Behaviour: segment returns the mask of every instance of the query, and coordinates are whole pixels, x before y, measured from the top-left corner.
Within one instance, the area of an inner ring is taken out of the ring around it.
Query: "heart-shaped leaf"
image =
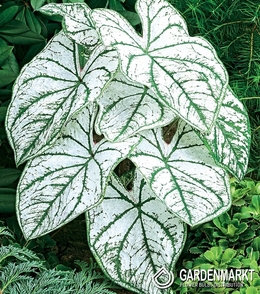
[[[87,221],[89,245],[96,259],[105,273],[115,282],[125,287],[138,293],[154,294],[158,294],[163,292],[153,282],[154,275],[163,267],[167,267],[168,271],[172,271],[185,243],[186,235],[186,225],[168,211],[164,203],[159,200],[151,191],[138,171],[134,181],[134,187],[132,191],[128,191],[120,184],[119,180],[113,177],[107,188],[105,196],[101,204],[95,207],[86,213]],[[162,293],[169,293],[168,289]]]
[[[86,108],[70,119],[63,131],[62,135],[49,150],[28,162],[23,173],[18,186],[17,199],[17,212],[19,221],[24,234],[27,239],[34,238],[47,233],[61,226],[70,221],[100,201],[106,187],[107,179],[111,172],[119,162],[124,159],[139,140],[137,137],[118,143],[112,143],[108,142],[104,139],[97,143],[93,141],[92,131],[95,115],[91,115],[91,110]]]
[[[174,113],[167,107],[164,104],[152,91],[145,86],[129,80],[125,78],[123,74],[119,72],[115,77],[108,85],[98,100],[100,107],[100,111],[97,118],[96,129],[97,133],[103,134],[109,141],[118,141],[126,139],[134,134],[143,130],[159,127],[169,124],[175,117]]]
[[[33,60],[24,67],[14,85],[12,101],[7,114],[6,128],[10,143],[14,150],[17,164],[20,164],[25,161],[48,149],[53,144],[64,125],[74,113],[97,98],[100,94],[105,85],[111,78],[113,73],[117,68],[118,64],[116,51],[106,49],[101,45],[96,48],[82,67],[80,61],[82,58],[79,46],[74,43],[61,32],[54,37],[41,53],[36,56]]]
[[[133,161],[146,179],[149,185],[156,195],[161,198],[172,211],[181,219],[192,226],[208,221],[219,215],[228,209],[231,203],[230,196],[228,175],[223,169],[217,166],[209,152],[192,128],[183,121],[180,121],[176,132],[170,144],[164,142],[161,129],[146,131],[143,134],[143,138],[129,158]]]
[[[251,138],[250,125],[247,112],[243,105],[234,95],[231,89],[228,88],[215,125],[212,131],[209,135],[204,136],[198,133],[206,146],[210,149],[215,161],[226,169],[239,179],[241,180],[244,176],[247,170],[247,167],[249,155]]]
[[[151,88],[174,112],[188,123],[203,132],[209,132],[212,128],[218,115],[219,109],[225,94],[228,82],[227,74],[212,45],[201,37],[189,37],[185,22],[181,16],[166,0],[137,0],[136,5],[136,10],[139,14],[142,21],[142,38],[137,34],[129,23],[117,12],[104,9],[94,10],[91,15],[95,23],[104,44],[116,48],[120,57],[122,71],[131,79]]]
[[[51,15],[61,15],[63,18],[63,29],[67,37],[71,39],[77,43],[87,47],[92,46],[90,47],[97,45],[99,41],[99,37],[97,32],[91,21],[89,16],[91,9],[84,3],[70,3],[60,4],[54,3],[56,4],[48,4],[38,10],[44,14]]]

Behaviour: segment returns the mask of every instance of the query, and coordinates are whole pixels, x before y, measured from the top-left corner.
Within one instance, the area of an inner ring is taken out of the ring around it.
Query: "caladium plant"
[[[138,293],[161,293],[160,285],[152,282],[161,268],[172,271],[185,242],[186,232],[186,223],[192,226],[212,219],[220,215],[230,207],[229,175],[232,174],[239,179],[243,178],[247,168],[250,140],[250,130],[246,110],[228,85],[228,76],[212,45],[205,38],[189,36],[186,23],[177,10],[164,0],[137,0],[136,9],[142,23],[142,30],[137,31],[117,12],[106,9],[91,9],[84,3],[45,5],[40,11],[48,15],[58,14],[63,17],[63,28],[32,61],[23,68],[14,85],[12,100],[8,109],[6,129],[10,143],[14,150],[17,165],[27,161],[17,189],[17,216],[25,237],[31,239],[56,229],[85,212],[89,246],[104,271],[115,282]],[[114,172],[118,164],[127,158],[137,167],[130,188],[124,187]],[[164,126],[174,126],[171,138],[166,139],[163,133]]]

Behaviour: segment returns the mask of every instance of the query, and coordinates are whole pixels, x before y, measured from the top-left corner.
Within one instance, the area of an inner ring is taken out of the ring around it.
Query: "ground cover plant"
[[[160,234],[170,241],[172,253],[162,255],[169,269],[173,269],[184,244],[186,226],[183,221],[193,225],[210,220],[228,209],[231,204],[228,175],[232,173],[241,180],[246,172],[249,144],[249,128],[246,111],[227,84],[227,73],[211,45],[204,38],[189,38],[184,20],[180,18],[178,24],[170,25],[170,32],[183,33],[179,40],[189,39],[183,52],[189,47],[191,60],[186,60],[177,49],[174,61],[179,63],[179,74],[169,64],[168,51],[161,45],[156,47],[161,41],[156,25],[160,18],[154,18],[147,36],[135,13],[122,13],[135,25],[136,31],[113,11],[101,10],[90,11],[85,5],[53,5],[42,8],[47,17],[54,18],[59,13],[63,18],[63,32],[58,33],[21,73],[13,89],[13,101],[19,96],[25,98],[11,103],[10,109],[15,109],[13,116],[9,115],[9,139],[15,150],[17,163],[28,161],[18,187],[18,216],[26,237],[33,238],[63,225],[87,209],[88,237],[91,248],[104,271],[114,280],[127,288],[137,291],[159,291],[150,283],[152,275],[160,266],[157,255],[146,264],[152,268],[148,278],[141,271],[131,280],[119,272],[126,271],[125,265],[119,270],[111,260],[116,255],[119,263],[130,247],[122,247],[129,241],[112,233],[125,223],[121,236],[131,236],[142,231],[144,236],[140,238],[140,244],[147,243],[144,253],[152,252],[148,228],[159,224],[158,220],[165,224]],[[127,156],[137,167],[136,173],[131,172],[131,185],[123,187],[116,175],[111,172],[118,169],[118,164]],[[138,13],[144,23],[153,15],[160,15],[167,5],[162,8],[158,5],[145,13],[144,0]],[[199,59],[195,72],[187,71],[187,62],[197,60],[196,48],[204,48],[212,58]],[[216,205],[209,214],[200,212],[206,204],[208,194]],[[207,107],[197,97],[201,90],[210,100],[213,108]],[[110,216],[105,207],[114,207],[115,200],[118,204],[118,211]],[[188,76],[198,83],[195,91],[190,91]],[[193,174],[194,170],[190,166],[203,167],[204,175]],[[202,207],[195,207],[188,200],[198,197]],[[34,193],[32,200],[34,211],[26,203],[25,198]],[[47,200],[41,196],[49,195],[48,185],[57,193]],[[172,201],[172,195],[185,196],[186,201]],[[179,83],[174,89],[170,79],[171,75],[179,79]],[[182,48],[182,43],[171,44],[169,40],[165,47]],[[47,87],[47,92],[36,93],[39,85]],[[152,250],[159,252],[164,245],[158,242]],[[218,179],[219,187],[213,187],[212,174]],[[147,281],[140,287],[141,283],[135,280],[140,275]],[[185,108],[177,99],[181,97],[187,98]],[[164,130],[175,129],[166,140]],[[141,37],[150,41],[149,46],[145,47]],[[31,93],[31,102],[26,105],[26,96]],[[55,203],[62,200],[64,205],[58,209]],[[216,84],[211,88],[208,83],[211,77]],[[43,201],[47,211],[38,210]],[[209,80],[201,75],[201,69],[205,70]],[[154,215],[167,215],[168,220],[159,218]],[[110,249],[106,252],[101,251],[104,244]],[[139,64],[149,64],[148,68],[140,68]],[[175,236],[169,225],[175,224]],[[159,82],[161,77],[165,77],[165,85]],[[111,28],[123,34],[110,33]],[[175,98],[169,89],[179,93]],[[112,35],[123,40],[108,39]],[[172,191],[177,182],[179,190]],[[47,69],[54,68],[56,63],[56,70],[51,72]],[[122,8],[123,4],[118,2],[117,8]],[[61,85],[57,94],[53,90]],[[29,211],[29,219],[23,218]],[[45,168],[41,174],[39,166]],[[132,259],[140,260],[136,254]],[[109,17],[110,24],[120,24],[107,26]],[[190,192],[196,186],[196,193]],[[178,173],[173,174],[173,169],[177,169]],[[68,93],[63,97],[58,93]],[[175,203],[183,203],[179,208]],[[53,210],[58,217],[53,218]],[[63,166],[66,157],[67,166]],[[74,195],[69,200],[67,195]],[[47,182],[41,181],[44,176]],[[25,124],[25,128],[17,128]],[[101,213],[107,217],[99,217]],[[105,268],[109,262],[111,267]],[[92,14],[96,16],[96,23]]]
[[[175,281],[173,288],[175,293],[231,293],[235,294],[244,293],[258,293],[260,289],[260,265],[259,267],[260,241],[259,229],[260,225],[260,215],[259,204],[260,198],[259,183],[247,178],[239,182],[233,178],[231,180],[232,208],[227,212],[209,222],[190,229],[188,235],[186,245],[178,262],[176,268],[176,274],[182,269],[249,269],[254,270],[252,280],[248,278],[244,278],[240,287],[229,286],[221,287],[221,285],[213,286],[217,282],[207,281],[208,287],[199,287],[199,284],[192,287],[187,283],[183,285],[179,277]]]
[[[0,222],[0,242],[1,246],[0,251],[0,285],[1,293],[18,293],[62,293],[72,293],[105,294],[114,294],[109,289],[111,286],[107,280],[104,281],[104,277],[96,271],[94,263],[86,264],[85,262],[79,261],[77,263],[81,270],[77,272],[67,269],[60,270],[48,268],[45,261],[40,259],[36,253],[29,249],[19,244],[19,240],[15,240],[15,237],[12,231],[11,231]],[[104,282],[100,282],[102,278]]]

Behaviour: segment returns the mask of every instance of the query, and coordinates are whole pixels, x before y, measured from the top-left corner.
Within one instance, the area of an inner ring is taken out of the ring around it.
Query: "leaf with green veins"
[[[84,69],[80,67],[80,56],[81,52],[78,51],[78,46],[65,36],[61,31],[50,42],[41,53],[36,56],[33,60],[24,67],[14,85],[12,101],[9,107],[7,115],[6,128],[10,143],[14,150],[17,165],[45,151],[54,143],[62,128],[72,115],[80,109],[97,98],[106,84],[111,78],[118,65],[117,55],[115,50],[110,50],[101,45],[96,48],[85,63]]]
[[[161,129],[152,130],[143,132],[143,139],[138,145],[129,157],[141,172],[156,195],[165,202],[169,209],[181,219],[192,226],[211,220],[221,214],[229,208],[231,204],[228,174],[221,168],[215,165],[214,161],[206,148],[194,131],[185,122],[181,121],[175,134],[170,144],[166,144],[163,139]]]
[[[113,176],[111,181],[108,186],[102,203],[90,210],[86,213],[88,238],[90,248],[103,270],[113,281],[130,290],[140,293],[158,294],[162,293],[160,289],[156,287],[152,281],[154,276],[162,267],[166,267],[168,271],[172,271],[184,245],[186,234],[186,226],[167,209],[164,203],[159,200],[151,191],[139,172],[137,172],[134,181],[133,190],[129,191],[125,189],[117,178]],[[169,293],[166,288],[163,293]]]
[[[131,79],[151,88],[175,113],[188,123],[203,132],[210,132],[215,123],[228,83],[228,78],[226,70],[218,58],[213,46],[201,37],[190,37],[184,20],[176,9],[171,6],[166,0],[139,0],[136,4],[136,10],[141,18],[143,37],[139,36],[128,22],[116,12],[105,9],[94,9],[91,16],[94,21],[104,45],[116,48],[120,57],[122,71]]]
[[[104,139],[94,144],[92,130],[95,117],[92,113],[92,109],[85,108],[69,120],[60,137],[53,146],[39,156],[28,162],[19,182],[17,196],[17,200],[18,218],[24,234],[27,239],[31,239],[47,233],[67,223],[88,209],[99,203],[105,190],[108,177],[118,163],[125,158],[138,142],[139,138],[135,137],[119,143],[112,143],[108,142]]]
[[[167,107],[162,102],[153,92],[143,85],[131,81],[125,78],[123,74],[119,72],[107,86],[98,100],[100,110],[96,124],[96,132],[105,136],[109,141],[118,141],[123,140],[142,130],[151,129],[169,124],[174,118],[174,113]]]
[[[50,15],[61,15],[63,18],[63,29],[68,38],[72,39],[72,40],[81,45],[88,47],[97,45],[99,42],[99,37],[97,32],[93,24],[89,15],[91,10],[86,3],[74,3],[72,4],[68,3],[64,4],[60,4],[54,3],[56,4],[48,4],[41,8],[39,11],[45,14]]]
[[[228,88],[215,125],[210,134],[205,136],[201,135],[200,136],[205,145],[209,148],[216,162],[225,168],[240,180],[243,178],[247,170],[247,167],[249,155],[251,138],[250,134],[250,125],[246,109],[243,105],[234,95],[231,89]]]

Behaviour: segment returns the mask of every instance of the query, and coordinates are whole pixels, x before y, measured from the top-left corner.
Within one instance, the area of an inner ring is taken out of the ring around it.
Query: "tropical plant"
[[[227,73],[211,44],[202,37],[190,37],[184,20],[176,9],[164,0],[138,0],[136,6],[143,28],[135,30],[118,12],[106,9],[91,9],[84,3],[46,5],[39,11],[51,16],[59,14],[63,17],[63,30],[53,37],[44,49],[23,68],[14,85],[12,99],[7,112],[6,131],[18,165],[27,161],[17,188],[17,214],[19,223],[26,238],[31,239],[45,234],[67,223],[82,213],[86,212],[89,245],[102,268],[113,281],[138,293],[158,293],[162,292],[150,281],[162,266],[172,271],[185,243],[186,233],[186,223],[192,226],[211,220],[229,209],[231,202],[229,180],[230,173],[239,179],[243,178],[247,168],[250,140],[250,130],[246,111],[229,86]],[[113,172],[119,164],[127,157],[137,168],[130,188],[124,187]],[[163,132],[165,125],[171,131],[167,140]]]

